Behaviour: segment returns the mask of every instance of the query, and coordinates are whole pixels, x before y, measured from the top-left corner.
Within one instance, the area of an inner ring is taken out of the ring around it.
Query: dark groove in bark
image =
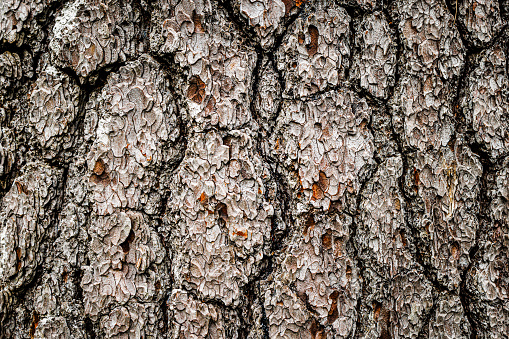
[[[390,106],[394,99],[395,90],[400,82],[401,76],[404,71],[404,47],[402,43],[399,27],[400,22],[393,17],[391,13],[394,9],[390,7],[395,5],[392,1],[388,4],[388,8],[385,12],[390,21],[390,28],[394,27],[395,37],[398,45],[397,52],[397,57],[395,77],[395,83],[390,92],[387,108],[392,120],[391,125],[393,138],[396,142],[398,152],[401,156],[403,164],[402,176],[398,179],[399,189],[404,200],[406,208],[404,219],[412,234],[408,238],[411,244],[409,249],[417,263],[423,268],[423,272],[426,278],[433,286],[435,290],[440,291],[448,290],[438,282],[435,271],[430,264],[426,264],[422,255],[422,249],[426,250],[426,245],[419,235],[419,231],[415,226],[412,221],[415,212],[412,211],[412,206],[422,211],[421,202],[416,200],[417,197],[410,196],[405,187],[405,181],[410,169],[409,158],[415,158],[415,151],[406,147],[403,138],[396,129],[394,119],[399,113],[394,111]]]
[[[429,326],[431,322],[433,314],[436,312],[437,306],[437,301],[441,292],[433,287],[432,298],[432,306],[429,311],[425,316],[425,320],[423,321],[423,325],[420,330],[417,336],[418,339],[428,339],[429,337]]]
[[[489,42],[483,43],[479,46],[475,46],[472,42],[467,39],[468,33],[466,26],[458,19],[456,12],[456,0],[443,0],[448,10],[453,17],[456,17],[455,25],[459,33],[459,35],[468,54],[477,54],[491,47],[500,37],[504,32],[508,26],[506,23],[501,29],[499,33]],[[458,2],[463,0],[457,0]]]
[[[94,339],[97,337],[95,332],[93,324],[90,318],[89,317],[85,317],[84,321],[85,325],[85,330],[89,337],[89,339]]]
[[[479,220],[479,225],[476,231],[474,242],[469,252],[470,263],[466,269],[461,272],[461,278],[459,290],[459,295],[463,310],[471,328],[471,339],[478,338],[478,322],[470,309],[470,302],[471,296],[468,292],[466,285],[467,276],[474,264],[474,259],[479,249],[479,243],[480,235],[485,225],[491,224],[491,218],[489,215],[489,209],[491,201],[487,193],[488,187],[488,180],[489,174],[493,169],[494,164],[491,160],[488,153],[484,151],[482,146],[475,141],[475,133],[470,126],[468,126],[466,120],[461,104],[461,98],[465,95],[464,91],[467,77],[476,65],[476,55],[467,51],[465,63],[460,78],[454,103],[453,111],[456,118],[456,123],[459,127],[460,131],[465,133],[469,149],[479,158],[482,166],[481,185],[478,199],[479,203],[479,210],[477,215]],[[495,44],[500,36],[492,41],[491,45]]]
[[[240,34],[248,43],[248,45],[256,49],[261,48],[257,40],[257,35],[254,29],[243,16],[238,13],[230,1],[226,0],[216,0],[220,8],[222,8],[226,13],[227,19],[234,24],[235,28]]]

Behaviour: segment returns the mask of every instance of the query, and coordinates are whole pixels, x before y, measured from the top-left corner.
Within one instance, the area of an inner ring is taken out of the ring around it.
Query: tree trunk
[[[394,0],[389,3],[363,0],[0,0],[0,338],[507,338],[509,330],[509,160],[508,0]]]

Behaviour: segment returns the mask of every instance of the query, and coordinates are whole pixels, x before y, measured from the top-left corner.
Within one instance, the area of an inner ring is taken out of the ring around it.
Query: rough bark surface
[[[509,1],[503,0],[277,0],[0,0],[0,338],[322,338],[509,338]]]

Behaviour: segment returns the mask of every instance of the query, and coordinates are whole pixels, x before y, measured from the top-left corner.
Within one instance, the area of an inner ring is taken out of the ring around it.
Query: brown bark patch
[[[334,241],[334,255],[339,258],[340,257],[342,256],[342,252],[341,249],[342,243],[341,239],[337,238],[335,238]]]
[[[208,196],[204,193],[206,192],[202,192],[202,193],[199,198],[199,200],[202,205],[206,205],[208,202]]]
[[[285,6],[285,16],[287,16],[294,7],[299,7],[308,0],[283,0],[283,2]]]
[[[190,82],[187,93],[187,97],[193,101],[199,104],[201,104],[204,98],[205,94],[205,83],[197,76],[193,76],[190,80]]]
[[[404,247],[407,247],[407,241],[405,235],[403,231],[400,231],[400,234],[402,242]]]
[[[418,191],[418,187],[420,183],[419,175],[419,171],[415,168],[414,169],[414,182],[416,186],[415,188],[416,192]]]
[[[94,167],[93,172],[97,175],[99,176],[102,175],[105,170],[105,165],[103,160],[102,159],[98,159],[95,164]]]
[[[460,256],[460,245],[456,242],[454,242],[451,247],[451,256],[456,260],[458,260]]]
[[[335,290],[330,294],[329,299],[332,300],[331,308],[328,313],[328,323],[331,324],[339,317],[339,314],[337,306],[338,300],[339,292]]]
[[[373,301],[374,316],[374,320],[377,321],[379,317],[381,312],[382,306],[381,304],[375,301],[374,303]]]
[[[313,339],[322,339],[326,338],[325,332],[325,328],[314,319],[313,319],[310,326],[309,330]]]
[[[285,6],[285,16],[287,16],[290,12],[292,8],[293,8],[295,4],[294,0],[283,0],[283,2]]]
[[[194,24],[194,32],[197,33],[201,33],[205,32],[205,31],[202,25],[201,20],[202,16],[196,14],[196,11],[193,11],[192,16],[192,20]]]
[[[330,185],[330,182],[326,175],[323,171],[320,171],[319,173],[319,177],[318,184],[321,189],[323,192],[327,192]]]
[[[304,226],[304,230],[303,235],[306,236],[308,235],[310,231],[314,229],[315,225],[315,222],[314,217],[311,213],[306,221]]]
[[[308,29],[308,33],[310,36],[311,41],[310,42],[306,47],[309,56],[312,57],[317,53],[319,32],[316,26],[310,25]]]
[[[319,184],[318,183],[314,183],[312,187],[313,194],[312,195],[312,200],[315,201],[323,198],[324,197],[324,193]]]
[[[332,248],[332,239],[331,232],[328,230],[322,237],[322,245],[324,249],[328,250]]]
[[[235,230],[233,233],[234,235],[239,236],[245,238],[247,238],[247,232],[245,231],[239,230]]]
[[[21,255],[21,249],[18,247],[16,247],[16,255],[17,259],[16,272],[19,272],[21,268],[22,264]]]
[[[346,268],[346,276],[349,281],[351,280],[352,274],[352,270],[351,266],[348,265]]]
[[[64,283],[66,283],[68,279],[69,275],[69,272],[64,268],[63,272],[62,273],[62,279]]]
[[[30,338],[32,338],[33,339],[35,335],[35,331],[38,325],[40,319],[38,314],[35,310],[33,313],[32,319],[33,317],[30,329]]]
[[[298,42],[299,44],[303,44],[305,40],[305,37],[303,33],[300,33],[298,36]]]
[[[96,184],[98,184],[100,183],[104,185],[105,186],[109,184],[111,180],[110,181],[109,175],[105,172],[104,171],[101,175],[93,174],[91,175],[90,180],[92,182]]]
[[[19,194],[23,193],[27,195],[28,195],[28,190],[25,184],[22,183],[18,181],[15,182],[15,183],[17,187],[18,191]]]

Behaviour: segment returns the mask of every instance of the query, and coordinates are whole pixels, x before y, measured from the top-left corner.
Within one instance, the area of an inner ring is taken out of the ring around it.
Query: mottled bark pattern
[[[502,0],[172,0],[0,0],[0,338],[255,338],[509,338],[509,309],[509,1]]]

